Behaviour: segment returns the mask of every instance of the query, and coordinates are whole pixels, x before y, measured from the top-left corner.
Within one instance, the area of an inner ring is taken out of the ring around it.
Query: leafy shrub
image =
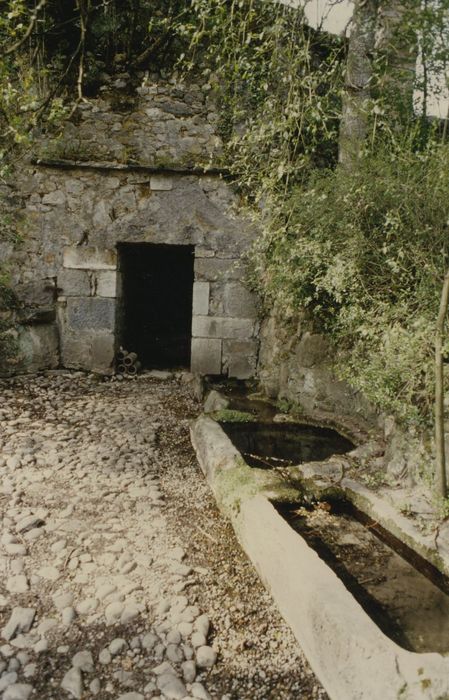
[[[295,187],[284,202],[276,201],[270,226],[258,243],[252,257],[256,284],[267,305],[283,309],[285,320],[303,308],[307,310],[316,328],[330,334],[336,349],[339,372],[378,406],[408,421],[426,421],[430,418],[433,387],[432,359],[435,322],[443,276],[449,262],[449,146],[436,145],[421,154],[403,146],[392,150],[382,149],[365,157],[357,171],[322,171],[315,174],[306,187]]]

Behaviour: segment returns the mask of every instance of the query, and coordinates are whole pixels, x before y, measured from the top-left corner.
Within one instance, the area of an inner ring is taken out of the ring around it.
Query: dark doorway
[[[118,244],[122,285],[121,322],[122,330],[121,344],[129,351],[136,352],[143,367],[149,369],[190,368],[193,281],[194,277],[194,246],[139,244]]]

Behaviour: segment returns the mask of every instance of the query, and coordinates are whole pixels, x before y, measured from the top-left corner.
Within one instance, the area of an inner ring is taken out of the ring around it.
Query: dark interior
[[[121,345],[131,352],[136,352],[144,369],[190,368],[193,281],[194,277],[194,246],[139,244],[120,244],[118,248],[122,281],[122,297],[121,320],[122,328]]]

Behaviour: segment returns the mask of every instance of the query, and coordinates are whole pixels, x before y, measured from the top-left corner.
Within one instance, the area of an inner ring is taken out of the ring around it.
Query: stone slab
[[[89,274],[86,270],[74,269],[64,269],[57,275],[57,285],[60,293],[66,296],[90,296],[91,292],[91,284]]]
[[[210,281],[240,279],[242,275],[242,270],[238,260],[234,259],[222,259],[206,257],[207,258],[197,258],[195,260],[195,278],[199,281]]]
[[[193,338],[191,349],[191,372],[206,375],[220,375],[222,371],[222,342],[218,339],[213,339]]]
[[[210,284],[207,282],[194,282],[193,289],[193,315],[207,315],[209,311],[209,306]]]
[[[172,178],[164,175],[153,175],[150,179],[150,189],[154,191],[168,191],[173,189],[173,183]]]
[[[113,298],[117,297],[117,275],[116,271],[108,270],[103,271],[99,271],[95,273],[95,287],[96,295],[100,297]]]
[[[254,322],[252,319],[232,318],[204,316],[194,316],[192,320],[192,333],[193,337],[202,338],[223,338],[248,339],[253,337],[254,333]]]
[[[111,333],[96,334],[92,341],[92,370],[99,372],[107,372],[111,371],[113,365],[115,352],[115,336]]]
[[[238,282],[230,282],[225,285],[223,292],[223,301],[224,315],[233,317],[248,318],[254,318],[257,316],[257,312],[254,295],[242,284]]]
[[[67,299],[66,318],[68,328],[72,330],[78,330],[91,329],[99,331],[104,330],[108,330],[113,331],[115,324],[115,300],[106,298],[72,297]]]
[[[228,376],[232,378],[243,379],[247,379],[255,376],[256,369],[258,342],[255,340],[225,340],[223,343],[223,355],[228,367]]]
[[[96,247],[73,246],[64,248],[63,261],[63,267],[71,269],[106,270],[115,270],[117,266],[117,252],[113,249],[104,249]]]

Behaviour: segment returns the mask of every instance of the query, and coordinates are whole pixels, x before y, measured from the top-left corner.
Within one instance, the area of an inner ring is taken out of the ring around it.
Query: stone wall
[[[98,99],[82,105],[74,121],[66,124],[61,138],[44,140],[33,165],[17,174],[17,191],[23,202],[23,243],[15,252],[6,244],[1,252],[9,259],[13,285],[26,309],[55,321],[20,329],[19,337],[22,353],[21,371],[59,366],[110,373],[118,341],[116,311],[119,282],[117,274],[117,243],[151,243],[195,246],[192,339],[192,370],[202,374],[220,374],[243,378],[255,374],[258,327],[255,301],[245,287],[242,257],[253,241],[254,230],[239,212],[239,199],[213,166],[222,145],[214,129],[217,119],[208,87],[186,86],[164,81],[150,84],[146,80],[132,95],[108,91]],[[30,334],[40,339],[30,343]]]
[[[339,418],[342,422],[346,419],[367,428],[377,426],[379,418],[376,412],[364,397],[345,382],[337,379],[333,371],[329,347],[325,338],[321,335],[310,332],[308,324],[300,319],[293,322],[287,327],[281,323],[278,316],[274,313],[263,321],[260,333],[260,351],[258,372],[261,384],[268,396],[302,408],[309,414],[325,414]]]

